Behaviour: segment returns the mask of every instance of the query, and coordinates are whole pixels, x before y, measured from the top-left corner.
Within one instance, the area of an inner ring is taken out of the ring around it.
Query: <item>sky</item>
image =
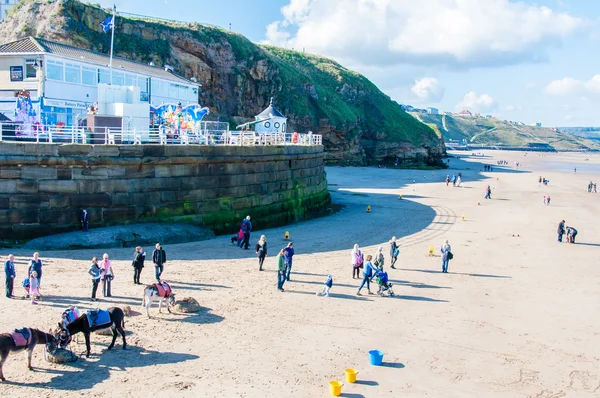
[[[188,22],[192,21],[230,28],[257,43],[267,43],[330,57],[348,68],[362,73],[394,100],[422,108],[432,107],[454,112],[466,109],[479,113],[530,124],[540,122],[545,126],[600,126],[600,26],[600,0],[256,0],[221,0],[217,2],[202,0],[103,0],[96,2],[106,7],[116,4],[118,11]]]

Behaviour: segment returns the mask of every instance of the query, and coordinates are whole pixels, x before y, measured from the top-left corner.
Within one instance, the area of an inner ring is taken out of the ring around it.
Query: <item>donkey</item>
[[[31,363],[33,350],[37,344],[45,344],[45,349],[44,356],[47,352],[56,350],[57,343],[55,338],[50,334],[41,331],[37,329],[25,328],[9,333],[4,333],[0,334],[0,380],[5,381],[6,380],[3,374],[2,368],[10,352],[21,352],[25,351],[27,356],[27,366],[29,370],[33,370]]]
[[[150,316],[149,309],[156,299],[159,303],[159,313],[161,313],[162,304],[166,299],[166,307],[169,313],[171,313],[171,308],[175,303],[175,294],[173,294],[170,286],[165,282],[160,283],[156,283],[151,285],[147,285],[144,291],[142,306],[146,308],[148,319]]]
[[[117,337],[117,332],[122,336],[123,350],[127,347],[124,328],[124,313],[122,309],[117,307],[112,307],[105,311],[96,310],[83,313],[80,317],[69,323],[65,327],[60,323],[58,323],[58,328],[55,333],[61,348],[65,348],[72,340],[72,336],[80,332],[84,334],[86,346],[86,357],[89,357],[91,349],[90,344],[90,333],[99,330],[112,329],[113,338],[111,343],[108,347],[108,351],[113,348]],[[106,316],[107,322],[98,322],[94,321],[94,315],[99,318]]]

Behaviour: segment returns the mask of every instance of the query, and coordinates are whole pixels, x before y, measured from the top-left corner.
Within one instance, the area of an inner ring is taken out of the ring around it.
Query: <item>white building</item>
[[[112,81],[108,55],[32,37],[28,37],[17,41],[0,45],[0,111],[11,120],[15,113],[16,96],[18,92],[26,91],[30,98],[37,121],[49,125],[60,123],[75,125],[85,118],[88,107],[99,101],[98,92],[98,85],[102,83],[110,85],[136,88],[135,92],[139,92],[139,101],[148,106],[148,122],[150,117],[150,105],[157,107],[164,103],[180,103],[184,106],[198,103],[199,84],[160,68],[116,57],[113,58]]]
[[[280,113],[274,106],[274,100],[275,99],[271,98],[269,107],[267,108],[261,113],[255,117],[256,124],[255,125],[255,131],[258,133],[286,133],[287,125],[287,118]]]
[[[14,5],[18,3],[18,0],[0,0],[0,21],[3,21],[6,17],[6,16],[9,11]]]
[[[439,114],[439,109],[431,107],[430,107],[428,108],[427,109],[427,113],[431,114],[435,114],[435,115]]]

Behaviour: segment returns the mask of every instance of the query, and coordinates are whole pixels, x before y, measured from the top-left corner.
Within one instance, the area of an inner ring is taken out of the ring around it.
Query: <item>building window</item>
[[[135,82],[136,79],[135,76],[134,76],[127,74],[125,76],[125,83],[124,85],[128,87],[134,86],[136,85]]]
[[[25,62],[25,78],[36,78],[37,76],[37,70],[35,66],[35,59],[26,59]]]
[[[50,80],[63,81],[64,77],[63,76],[64,69],[63,64],[62,62],[50,61],[50,60],[46,62],[47,66],[47,78]]]
[[[271,127],[271,123],[269,122],[265,122],[264,125],[265,128],[269,129]]]
[[[98,82],[100,83],[104,83],[109,84],[110,82],[110,75],[108,71],[108,70],[103,69],[99,69],[98,74]]]
[[[140,89],[140,92],[143,93],[148,93],[148,79],[143,77],[138,77],[137,81],[137,85]]]
[[[280,124],[279,122],[275,122],[274,125],[275,129],[279,129],[280,125]]]
[[[97,71],[95,68],[91,68],[87,67],[83,66],[85,67],[82,67],[82,84],[90,86],[96,86],[97,84]]]
[[[124,75],[123,73],[113,72],[112,80],[112,84],[114,85],[123,86],[124,84]]]
[[[81,70],[80,66],[72,64],[66,63],[65,66],[65,81],[71,83],[80,84],[81,82]]]

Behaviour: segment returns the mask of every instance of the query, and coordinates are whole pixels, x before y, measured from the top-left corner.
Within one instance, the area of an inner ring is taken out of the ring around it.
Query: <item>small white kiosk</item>
[[[287,125],[287,118],[280,113],[274,106],[274,99],[271,97],[269,106],[265,110],[255,117],[255,132],[260,134],[265,133],[286,133]]]

